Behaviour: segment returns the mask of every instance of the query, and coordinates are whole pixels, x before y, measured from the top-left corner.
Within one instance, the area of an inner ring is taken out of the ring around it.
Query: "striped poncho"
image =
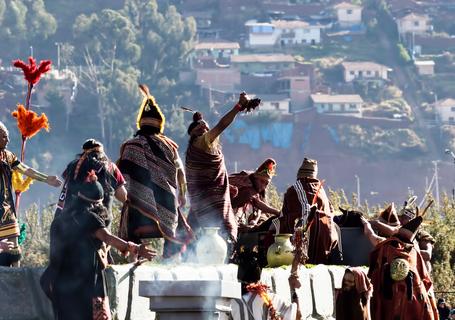
[[[225,166],[224,157],[221,151],[211,154],[191,144],[190,144],[187,150],[185,168],[187,180],[188,192],[191,206],[188,220],[193,230],[197,227],[221,227],[222,231],[228,234],[232,239],[236,239],[237,235],[237,225],[231,205],[229,190],[228,174]]]

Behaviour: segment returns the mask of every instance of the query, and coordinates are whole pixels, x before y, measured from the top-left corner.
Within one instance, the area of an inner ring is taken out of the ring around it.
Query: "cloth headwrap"
[[[317,161],[312,159],[304,158],[303,162],[298,171],[297,175],[297,179],[304,178],[304,177],[315,178],[317,177],[318,169],[317,165]]]
[[[0,121],[0,131],[1,131],[5,132],[7,136],[9,136],[9,132],[7,128],[4,123]]]
[[[139,109],[137,120],[137,128],[139,129],[143,126],[149,126],[157,128],[160,130],[160,133],[163,133],[164,129],[165,119],[164,115],[156,102],[154,97],[150,93],[149,88],[143,84],[139,85],[140,90],[144,97]]]
[[[191,131],[198,125],[202,122],[204,121],[202,113],[198,112],[194,112],[193,115],[193,121],[189,126],[187,131],[188,135],[191,135]]]
[[[276,173],[276,161],[273,159],[269,158],[263,162],[257,169],[254,173],[254,175],[259,176],[265,177],[271,179]]]
[[[87,139],[82,146],[83,152],[76,165],[74,173],[73,178],[76,179],[78,175],[82,164],[90,153],[95,151],[98,152],[104,152],[104,148],[102,143],[94,139]]]
[[[368,298],[372,295],[373,289],[372,285],[367,275],[362,269],[363,268],[355,267],[351,267],[347,269],[352,272],[354,275],[355,284],[357,293],[361,294],[365,292]]]
[[[396,211],[394,203],[391,203],[388,207],[381,212],[378,220],[391,226],[399,226],[400,224]]]
[[[94,170],[93,170],[88,173],[84,183],[82,184],[78,193],[78,197],[79,197],[89,202],[102,202],[104,195],[104,191],[102,185],[97,181],[98,179]]]

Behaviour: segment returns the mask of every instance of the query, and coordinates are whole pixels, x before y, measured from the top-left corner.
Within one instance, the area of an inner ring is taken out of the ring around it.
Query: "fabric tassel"
[[[15,191],[21,193],[27,191],[32,183],[33,183],[33,179],[29,177],[25,179],[24,179],[22,174],[21,173],[17,171],[13,171],[12,178],[12,184]]]

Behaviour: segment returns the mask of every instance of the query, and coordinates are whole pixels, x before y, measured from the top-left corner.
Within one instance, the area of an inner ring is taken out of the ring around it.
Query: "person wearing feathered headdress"
[[[165,238],[164,257],[176,256],[185,249],[185,245],[192,236],[191,231],[184,217],[177,208],[185,206],[186,200],[186,183],[182,163],[178,151],[178,145],[164,134],[165,117],[155,99],[150,93],[148,87],[144,85],[139,85],[143,98],[139,111],[136,124],[138,130],[133,138],[128,140],[122,144],[118,164],[120,170],[123,174],[127,182],[128,199],[123,207],[121,220],[120,233],[122,238],[139,243],[149,238]]]
[[[249,99],[246,93],[241,93],[237,104],[226,114],[221,119],[213,128],[210,128],[200,112],[193,113],[193,121],[189,126],[187,132],[190,137],[186,154],[185,169],[187,176],[188,186],[188,190],[191,206],[188,220],[193,229],[198,229],[205,227],[220,227],[224,237],[232,242],[236,242],[238,226],[231,206],[228,176],[224,160],[224,156],[220,147],[219,138],[222,133],[234,120],[238,113],[256,108],[260,103],[260,99]]]
[[[379,233],[385,237],[389,237],[397,233],[400,227],[406,224],[417,216],[418,216],[418,209],[415,203],[418,197],[412,196],[407,200],[405,201],[397,216],[390,218],[393,223],[386,223],[380,219],[371,222],[372,226],[378,229]],[[415,244],[419,250],[425,262],[428,271],[431,272],[432,268],[431,261],[433,246],[436,241],[428,232],[420,228],[415,239]],[[399,222],[395,222],[397,218]]]
[[[370,265],[368,274],[373,286],[373,294],[371,308],[372,320],[393,320],[397,319],[406,320],[410,319],[433,320],[438,319],[437,311],[432,291],[432,281],[419,249],[413,244],[423,219],[422,216],[417,216],[404,225],[400,227],[394,235],[378,243],[370,255]]]
[[[0,183],[0,241],[14,242],[14,248],[12,249],[6,246],[4,251],[0,253],[0,266],[16,266],[20,260],[21,252],[18,243],[18,238],[20,234],[20,230],[15,209],[15,204],[13,198],[13,189],[18,189],[22,184],[15,182],[15,172],[23,174],[29,177],[28,185],[33,180],[44,182],[53,187],[60,187],[61,181],[55,176],[49,176],[29,167],[20,161],[18,159],[14,153],[6,149],[9,139],[9,134],[8,130],[4,124],[0,121],[0,176],[1,174]]]
[[[265,192],[273,177],[276,173],[276,160],[269,158],[264,161],[255,171],[243,171],[229,175],[229,179],[231,200],[231,204],[239,224],[239,228],[250,229],[257,227],[258,225],[272,217],[279,215],[280,211],[270,206],[266,202],[266,197]]]

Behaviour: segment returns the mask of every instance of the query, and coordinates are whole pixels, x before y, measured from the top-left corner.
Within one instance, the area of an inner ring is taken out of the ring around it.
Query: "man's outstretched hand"
[[[258,98],[250,99],[246,93],[244,92],[242,92],[239,97],[239,99],[238,103],[241,107],[240,111],[244,111],[249,112],[255,109],[260,105],[261,101],[262,100]]]

